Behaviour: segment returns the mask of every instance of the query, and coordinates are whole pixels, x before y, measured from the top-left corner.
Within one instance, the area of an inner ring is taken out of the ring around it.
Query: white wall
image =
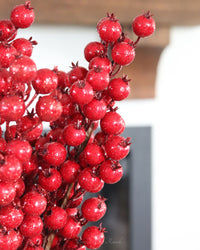
[[[153,250],[200,250],[200,243],[199,239],[200,227],[200,154],[199,150],[200,132],[199,110],[200,104],[200,50],[199,46],[200,42],[200,27],[176,27],[171,30],[171,39],[170,44],[165,50],[162,55],[159,63],[157,80],[156,84],[157,88],[157,99],[126,101],[119,104],[120,109],[119,111],[125,119],[127,125],[152,125],[153,129],[153,139],[152,143],[153,149],[153,167],[152,171],[153,177]],[[80,65],[87,66],[83,56],[83,50],[85,45],[89,42],[98,39],[95,29],[75,27],[36,26],[27,30],[21,31],[21,35],[27,38],[31,36],[38,41],[38,45],[35,47],[33,57],[39,68],[46,67],[52,68],[56,65],[62,70],[68,70],[71,62],[79,61]]]

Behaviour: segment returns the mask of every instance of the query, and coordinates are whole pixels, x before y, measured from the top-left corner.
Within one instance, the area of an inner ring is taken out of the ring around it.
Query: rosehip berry
[[[36,45],[37,43],[36,41],[32,41],[31,38],[28,40],[24,38],[17,38],[19,39],[15,39],[12,43],[12,44],[18,52],[19,53],[25,56],[26,56],[30,57],[32,54],[33,49],[33,45]]]
[[[35,62],[30,58],[27,56],[22,56],[15,59],[10,66],[10,72],[12,76],[14,81],[17,82],[26,83],[30,82],[35,78],[37,70]]]
[[[12,78],[9,72],[5,69],[0,69],[0,94],[6,94],[9,89],[11,88],[12,84]]]
[[[83,67],[78,66],[78,64],[76,65],[75,66],[72,62],[72,67],[73,67],[71,71],[69,73],[69,80],[70,84],[72,84],[77,81],[80,80],[84,80],[85,77],[88,71]]]
[[[20,28],[28,28],[34,21],[35,16],[34,13],[33,8],[31,6],[30,1],[26,1],[24,5],[17,5],[11,12],[10,18],[12,22],[15,26],[15,27]]]
[[[69,116],[73,115],[74,112],[75,114],[76,108],[76,107],[74,103],[72,102],[71,98],[68,94],[64,94],[63,93],[62,98],[60,101],[62,104],[63,110],[62,115],[65,116]]]
[[[109,184],[113,184],[118,182],[121,178],[123,174],[123,170],[121,166],[118,162],[114,162],[110,160],[106,160],[106,161],[102,163],[99,169],[99,171],[101,178],[105,183]]]
[[[12,22],[9,20],[1,20],[0,23],[0,41],[7,41],[5,40],[9,41],[14,38],[17,32],[16,33],[16,29]]]
[[[23,180],[21,179],[23,178],[19,178],[14,184],[14,186],[16,190],[16,197],[21,197],[23,194],[25,189],[25,185]]]
[[[108,136],[104,133],[105,132],[100,131],[95,135],[94,140],[94,142],[99,146],[104,145],[106,141]]]
[[[96,70],[99,69],[103,71],[105,71],[109,73],[111,72],[112,68],[112,66],[110,60],[106,57],[94,57],[94,58],[90,60],[89,66],[88,66],[90,70],[92,69]]]
[[[50,169],[45,170],[45,171],[40,173],[38,181],[41,186],[46,190],[51,192],[56,190],[60,187],[62,183],[62,179],[60,173],[60,172],[55,169],[50,168]]]
[[[25,237],[31,238],[36,236],[40,234],[42,234],[41,233],[43,229],[43,223],[42,219],[38,216],[28,215],[26,215],[20,227],[21,234]]]
[[[149,11],[145,13],[145,14],[137,16],[133,21],[132,24],[133,31],[137,36],[141,37],[145,37],[149,36],[154,32],[156,27],[155,22],[150,13],[150,11]]]
[[[44,250],[44,248],[40,246],[32,246],[34,247],[30,246],[28,246],[27,245],[26,250]]]
[[[23,239],[20,233],[14,230],[10,230],[6,232],[5,233],[3,229],[0,229],[0,250],[17,250],[20,246],[22,242]]]
[[[41,215],[45,210],[47,205],[47,201],[46,198],[37,192],[33,191],[29,191],[31,192],[27,192],[23,197],[21,202],[23,210],[25,214],[34,215]]]
[[[103,183],[104,183],[91,168],[84,168],[80,173],[78,179],[78,181],[81,187],[87,191],[93,193],[99,192],[103,187]]]
[[[113,14],[109,15],[107,16],[109,17],[101,19],[97,25],[97,29],[100,37],[101,39],[107,42],[113,42],[117,40],[120,37],[122,30],[121,26],[119,22]]]
[[[30,238],[29,239],[30,245],[33,245],[38,246],[42,245],[43,239],[42,235],[40,234],[34,237]]]
[[[36,105],[36,111],[40,119],[43,121],[51,122],[57,120],[61,115],[63,110],[61,102],[54,98],[50,95],[48,96],[46,96],[40,97]]]
[[[108,87],[108,93],[113,100],[119,101],[123,100],[128,97],[128,96],[130,92],[130,87],[128,83],[129,80],[125,77],[121,78],[116,78],[111,80]]]
[[[79,221],[74,218],[75,217],[68,216],[66,220],[66,224],[64,226],[59,232],[64,238],[71,239],[75,238],[80,232],[82,228],[82,227]]]
[[[32,148],[29,142],[28,141],[24,141],[17,139],[16,139],[9,142],[8,143],[6,148],[6,152],[7,154],[11,154],[18,158],[21,163],[24,163],[29,161],[31,157],[32,153]]]
[[[58,78],[56,74],[51,70],[46,68],[38,70],[36,76],[32,82],[33,88],[35,89],[36,93],[43,94],[47,94],[52,92],[57,88],[58,84]]]
[[[80,126],[72,124],[70,124],[64,128],[63,133],[63,138],[67,145],[72,146],[78,146],[83,143],[86,137],[86,133],[84,128]]]
[[[83,151],[83,153],[85,160],[89,165],[94,166],[99,164],[105,160],[104,152],[102,148],[95,143],[91,143],[87,144],[87,145]]]
[[[4,96],[0,101],[0,116],[7,121],[16,121],[22,117],[25,111],[25,104],[22,98],[21,98],[17,96]]]
[[[19,208],[17,208],[12,205],[8,205],[0,208],[0,222],[1,226],[6,227],[8,229],[13,229],[18,227],[22,223],[24,216],[22,210]]]
[[[47,211],[47,214],[44,215],[44,221],[46,226],[51,229],[55,230],[63,228],[66,223],[67,217],[67,215],[64,209],[60,207],[54,207]]]
[[[108,71],[102,70],[104,69],[96,68],[94,69],[92,69],[87,73],[86,80],[93,88],[93,89],[97,91],[101,91],[105,89],[108,85],[110,80]]]
[[[105,53],[105,49],[102,43],[98,42],[89,42],[91,43],[87,44],[84,50],[85,59],[86,59],[89,63],[91,59],[97,56],[103,55]]]
[[[107,107],[103,99],[102,100],[98,100],[94,98],[91,102],[84,106],[84,113],[87,118],[91,120],[99,120],[103,118],[106,113]]]
[[[8,68],[12,63],[15,59],[16,53],[17,55],[17,49],[16,51],[15,47],[10,44],[0,44],[0,67],[3,68]]]
[[[78,165],[75,161],[69,160],[68,160],[62,164],[60,170],[61,175],[65,182],[69,184],[75,182],[78,176],[81,169],[79,163]]]
[[[1,162],[0,163],[0,177],[1,181],[10,182],[14,182],[18,180],[21,176],[22,170],[22,166],[18,158],[13,155],[6,155],[3,161]]]
[[[83,105],[90,103],[94,96],[94,94],[93,89],[91,85],[86,81],[77,81],[71,86],[70,91],[70,96],[73,102],[78,104],[80,105],[84,104]]]
[[[106,134],[120,134],[124,131],[125,127],[125,123],[123,119],[119,114],[114,111],[109,111],[111,112],[107,112],[105,116],[104,116],[100,122],[100,124],[102,131]]]
[[[16,194],[16,190],[13,183],[1,182],[0,183],[0,206],[5,206],[10,204],[15,198]]]
[[[43,125],[39,118],[40,117],[35,116],[31,114],[29,114],[21,118],[17,124],[18,128],[22,134],[21,137],[31,142],[34,141],[39,138],[43,131]]]
[[[44,144],[39,153],[45,161],[51,165],[56,166],[57,166],[61,164],[65,161],[67,153],[65,147],[61,144],[57,142],[52,142]]]
[[[81,244],[81,242],[79,238],[74,238],[76,239],[72,239],[68,241],[66,247],[65,246],[64,250],[70,250],[68,249],[75,250],[86,250],[86,247],[85,246]]]
[[[64,72],[65,71],[57,71],[55,72],[58,78],[58,86],[63,89],[67,88],[65,87],[70,87],[71,83],[70,85],[69,78],[69,74]]]
[[[67,214],[67,216],[71,216],[75,217],[77,214],[79,210],[78,208],[66,208],[66,210],[65,210]]]
[[[32,173],[32,172],[38,168],[38,165],[37,158],[33,153],[29,161],[22,164],[23,172],[23,173],[28,174]]]
[[[113,159],[114,160],[120,160],[124,158],[128,155],[130,148],[130,140],[129,136],[126,140],[124,137],[116,135],[110,138],[109,138],[105,144],[105,150],[109,158]]]
[[[126,65],[128,65],[134,60],[135,56],[135,50],[131,45],[124,42],[123,42],[116,44],[113,48],[111,52],[112,58],[115,63],[123,66]]]
[[[94,198],[90,198],[86,200],[85,200],[81,208],[81,211],[83,216],[86,220],[94,222],[99,220],[105,215],[106,211],[106,205],[104,201],[104,198],[100,197],[92,197]]]
[[[85,246],[90,249],[98,249],[103,244],[104,240],[104,230],[99,228],[95,226],[91,226],[91,227],[86,228],[84,232],[83,233],[82,237],[82,241]]]

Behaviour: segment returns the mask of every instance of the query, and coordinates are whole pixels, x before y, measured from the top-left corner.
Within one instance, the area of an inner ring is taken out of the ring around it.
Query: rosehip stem
[[[133,44],[134,49],[140,40],[142,38],[138,36],[137,40],[133,43]]]
[[[117,70],[116,71],[111,73],[110,77],[113,77],[119,73],[122,68],[122,67],[123,66],[119,65]]]
[[[37,97],[38,95],[39,94],[35,93],[29,103],[27,104],[26,109],[30,106]]]

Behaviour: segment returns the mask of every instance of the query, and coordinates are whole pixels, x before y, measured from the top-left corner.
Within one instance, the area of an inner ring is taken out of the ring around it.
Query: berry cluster
[[[130,89],[128,76],[115,77],[122,66],[130,64],[135,58],[135,48],[139,38],[151,35],[155,28],[155,24],[149,12],[135,18],[133,22],[133,30],[138,37],[135,43],[122,32],[121,25],[113,14],[103,18],[98,22],[96,27],[102,42],[91,42],[85,47],[84,54],[89,64],[87,69],[76,64],[72,64],[72,68],[69,72],[59,71],[56,67],[52,70],[45,68],[37,70],[36,64],[31,58],[33,46],[37,44],[32,38],[28,40],[24,38],[15,39],[18,29],[30,27],[34,20],[34,12],[28,0],[24,5],[18,5],[12,11],[9,20],[0,20],[0,184],[0,250],[14,250],[18,249],[31,250],[53,249],[66,250],[74,249],[79,250],[99,248],[103,244],[105,229],[101,225],[87,227],[79,237],[83,226],[90,222],[96,222],[104,216],[106,209],[105,198],[98,195],[83,201],[83,197],[87,192],[94,193],[100,192],[105,183],[114,184],[122,178],[123,170],[119,161],[128,155],[129,150],[130,138],[125,138],[121,135],[125,128],[125,123],[123,119],[117,112],[114,102],[123,100],[128,96]],[[43,134],[43,122],[49,122],[49,131]],[[33,100],[37,101],[35,107],[29,110]],[[94,134],[99,124],[102,131]],[[3,123],[5,127],[4,134],[1,127]]]

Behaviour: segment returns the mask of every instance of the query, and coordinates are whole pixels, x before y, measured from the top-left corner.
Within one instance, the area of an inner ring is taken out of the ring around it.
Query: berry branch
[[[1,249],[48,250],[52,249],[63,250],[75,249],[79,250],[92,249],[98,249],[104,242],[105,229],[101,225],[87,227],[79,237],[83,226],[90,222],[97,222],[105,215],[107,208],[104,197],[98,196],[83,200],[84,196],[87,192],[98,193],[102,190],[104,183],[113,184],[119,181],[123,175],[123,168],[119,161],[128,155],[130,148],[130,138],[125,138],[121,135],[125,128],[125,122],[118,112],[115,103],[129,97],[130,88],[128,76],[116,77],[121,68],[132,63],[135,58],[135,49],[141,38],[151,35],[155,29],[155,23],[149,11],[135,18],[132,23],[133,31],[137,37],[135,43],[123,33],[119,21],[113,13],[99,20],[97,26],[100,42],[95,41],[87,44],[84,50],[84,55],[88,63],[88,68],[81,67],[75,62],[68,72],[60,71],[55,66],[53,70],[47,68],[37,69],[36,63],[31,59],[33,47],[37,42],[31,39],[15,38],[20,28],[27,28],[33,23],[35,15],[30,1],[26,1],[25,4],[18,5],[11,10],[10,19],[0,20],[0,240]],[[49,131],[43,131],[43,122],[49,123]],[[99,133],[94,132],[98,126],[102,129]],[[5,123],[5,133],[3,133],[1,125]],[[27,110],[31,107],[32,111]]]

